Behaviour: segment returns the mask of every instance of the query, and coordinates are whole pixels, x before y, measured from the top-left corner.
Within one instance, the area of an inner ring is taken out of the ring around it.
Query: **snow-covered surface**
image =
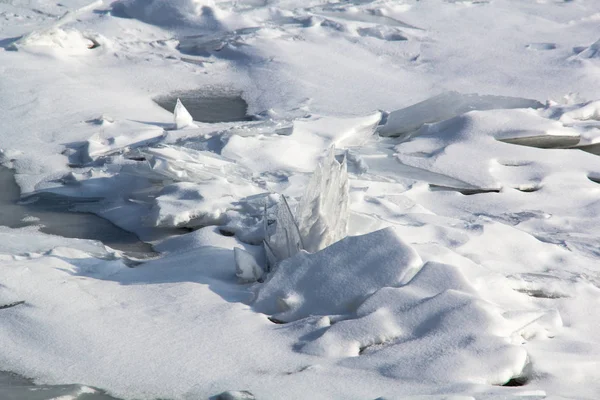
[[[90,1],[6,0],[0,2],[0,163],[13,169],[25,200],[73,197],[76,211],[93,212],[153,244],[160,257],[135,264],[98,242],[45,235],[34,226],[0,229],[0,371],[11,371],[46,385],[61,385],[44,392],[56,399],[85,399],[95,387],[124,399],[256,398],[261,399],[596,399],[600,390],[600,280],[598,240],[600,221],[600,44],[600,3],[596,0],[513,0],[467,1],[369,0],[336,2],[289,0],[146,0]],[[170,113],[152,99],[195,91],[205,98],[240,94],[249,106],[245,120],[214,123],[195,122],[181,101]],[[15,381],[0,376],[0,395],[28,399]],[[276,257],[266,251],[274,226]],[[26,389],[37,397],[46,387]]]

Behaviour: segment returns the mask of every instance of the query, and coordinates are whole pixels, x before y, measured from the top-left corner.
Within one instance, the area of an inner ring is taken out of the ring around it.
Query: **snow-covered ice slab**
[[[362,357],[347,360],[343,364],[357,368],[376,368],[388,376],[403,379],[432,381],[437,382],[452,381],[494,384],[503,384],[513,378],[522,374],[527,362],[527,354],[524,348],[511,343],[511,324],[503,318],[499,309],[483,300],[456,267],[450,265],[428,262],[407,285],[397,288],[387,287],[379,290],[365,301],[357,310],[355,319],[341,321],[331,326],[316,340],[305,343],[301,350],[311,353],[333,357]]]
[[[477,110],[509,109],[520,108],[542,108],[543,104],[535,100],[490,95],[462,94],[455,92],[447,92],[400,110],[393,111],[388,115],[384,124],[377,131],[382,136],[403,136],[412,133],[425,124],[443,121],[470,111]]]
[[[346,238],[314,254],[302,252],[291,258],[281,262],[259,291],[254,307],[282,321],[292,321],[312,315],[331,315],[352,313],[370,295],[380,288],[386,286],[396,286],[407,282],[421,266],[421,260],[415,251],[409,246],[390,228],[366,235]]]
[[[435,173],[442,174],[471,185],[476,188],[491,189],[500,189],[504,187],[520,188],[537,187],[548,176],[568,170],[588,173],[597,169],[600,161],[593,156],[562,150],[543,149],[543,143],[558,143],[566,146],[577,143],[582,132],[578,127],[565,125],[559,121],[545,117],[549,110],[530,110],[504,110],[472,111],[445,121],[424,126],[410,139],[396,146],[397,158],[401,163]],[[520,146],[508,143],[520,143],[534,145],[539,148]]]

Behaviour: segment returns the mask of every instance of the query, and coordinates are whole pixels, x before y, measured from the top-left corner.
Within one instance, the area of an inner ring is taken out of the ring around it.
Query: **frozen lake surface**
[[[437,400],[441,398],[489,400],[594,399],[600,392],[599,238],[600,201],[599,1],[560,1],[278,0],[63,0],[2,0],[0,4],[0,164],[0,207],[0,371],[0,386],[0,399],[69,400],[111,396],[129,400],[203,400],[233,389],[225,398],[271,400]]]

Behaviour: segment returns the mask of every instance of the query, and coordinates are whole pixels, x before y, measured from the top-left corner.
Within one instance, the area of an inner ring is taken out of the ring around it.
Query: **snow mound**
[[[394,229],[388,228],[365,235],[346,238],[314,254],[302,252],[280,263],[264,285],[259,290],[254,306],[258,311],[271,315],[278,320],[293,321],[313,315],[332,315],[353,313],[367,297],[382,287],[402,285],[412,278],[422,263],[418,254],[398,236]]]
[[[162,26],[168,26],[172,27],[180,25],[202,25],[208,28],[212,27],[215,28],[219,25],[215,15],[217,11],[215,7],[215,1],[209,0],[121,0],[113,3],[113,14],[138,19],[147,23]]]
[[[388,115],[385,123],[379,127],[378,132],[381,136],[391,137],[403,136],[417,130],[425,124],[446,120],[473,110],[513,109],[518,108],[539,108],[544,106],[539,101],[511,97],[471,94],[461,94],[457,92],[446,92],[406,108],[394,111]]]
[[[345,360],[344,365],[360,368],[374,368],[393,378],[440,382],[465,382],[495,384],[503,384],[512,378],[521,374],[527,362],[527,355],[524,349],[510,343],[510,323],[503,318],[498,309],[480,298],[457,267],[429,261],[407,285],[398,288],[384,287],[367,299],[358,309],[356,319],[341,321],[331,326],[318,338],[303,344],[301,351],[316,355],[331,357],[354,357],[362,355],[360,359]]]

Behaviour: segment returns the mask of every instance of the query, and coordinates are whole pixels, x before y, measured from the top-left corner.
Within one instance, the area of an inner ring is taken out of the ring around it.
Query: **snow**
[[[370,0],[347,2],[284,0],[149,0],[90,1],[7,0],[0,2],[0,163],[12,169],[22,197],[8,185],[0,206],[6,226],[0,228],[0,368],[33,380],[0,374],[0,397],[11,399],[48,398],[214,399],[594,399],[598,394],[600,275],[598,270],[600,211],[599,3],[595,0],[561,1],[464,1]],[[158,255],[140,260],[97,241],[49,235],[56,223],[69,237],[104,228],[86,223],[85,213],[94,213],[152,245]]]
[[[332,315],[352,313],[363,300],[380,288],[387,285],[396,286],[407,282],[420,267],[421,261],[417,253],[399,238],[393,229],[389,228],[362,236],[350,237],[340,241],[314,254],[300,253],[280,263],[259,291],[254,305],[259,311],[272,315],[277,319],[288,322],[314,315]]]

